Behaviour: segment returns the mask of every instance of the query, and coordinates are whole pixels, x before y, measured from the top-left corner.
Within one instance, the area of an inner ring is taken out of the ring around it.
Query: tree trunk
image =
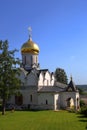
[[[2,104],[2,115],[6,114],[5,113],[5,106],[6,102],[4,97],[3,99]]]

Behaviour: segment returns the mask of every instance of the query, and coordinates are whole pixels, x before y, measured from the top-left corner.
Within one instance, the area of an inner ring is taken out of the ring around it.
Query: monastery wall
[[[38,93],[38,104],[40,108],[42,107],[40,106],[44,106],[42,108],[45,109],[54,109],[54,94],[52,93]]]
[[[71,105],[73,105],[73,107],[77,108],[77,105],[79,105],[77,102],[77,97],[79,100],[79,93],[77,92],[62,92],[60,96],[60,107],[63,108],[67,108],[67,101],[70,97],[72,100],[71,101]]]

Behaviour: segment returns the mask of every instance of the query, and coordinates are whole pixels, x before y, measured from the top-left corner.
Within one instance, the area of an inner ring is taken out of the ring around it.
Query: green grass
[[[78,114],[66,112],[67,111],[60,111],[56,112],[52,111],[39,111],[35,112],[29,111],[14,111],[16,112],[11,113],[13,112],[6,112],[6,113],[3,117],[0,112],[0,130],[85,130],[86,125],[87,121],[87,118],[85,118]]]

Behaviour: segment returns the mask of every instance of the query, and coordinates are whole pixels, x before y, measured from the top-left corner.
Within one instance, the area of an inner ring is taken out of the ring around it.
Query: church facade
[[[57,82],[56,83],[55,77],[53,71],[52,73],[47,69],[41,69],[39,64],[38,62],[39,48],[37,44],[32,41],[31,35],[29,35],[29,40],[22,45],[21,50],[22,60],[22,64],[20,68],[20,76],[18,76],[22,83],[21,87],[19,91],[20,94],[12,97],[8,102],[17,106],[24,106],[30,109],[40,109],[38,110],[45,109],[50,109],[54,110],[71,108],[78,109],[79,107],[79,93],[74,83],[73,82],[72,77],[69,84],[67,85]]]

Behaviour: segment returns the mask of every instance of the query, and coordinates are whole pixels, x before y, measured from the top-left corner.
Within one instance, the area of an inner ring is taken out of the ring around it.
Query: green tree
[[[61,83],[67,84],[68,82],[67,76],[65,71],[63,70],[65,69],[60,68],[56,68],[55,72],[55,76],[56,80],[57,81]]]
[[[84,92],[83,93],[83,89],[82,89],[78,87],[77,87],[79,91],[79,92],[82,96]]]
[[[0,41],[0,96],[2,100],[2,115],[6,114],[5,113],[5,107],[8,100],[10,96],[16,92],[19,87],[21,83],[21,82],[17,77],[18,74],[19,76],[19,70],[17,66],[19,63],[20,65],[20,60],[17,58],[15,58],[15,52],[17,51],[16,49],[14,50],[9,51],[8,41],[7,40],[5,41]]]

